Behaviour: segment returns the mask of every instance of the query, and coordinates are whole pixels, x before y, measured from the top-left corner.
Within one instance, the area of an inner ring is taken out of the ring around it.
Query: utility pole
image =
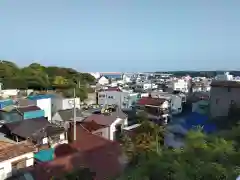
[[[74,107],[73,112],[74,126],[74,141],[76,141],[76,88],[75,86],[73,90],[74,90],[73,94],[74,92],[74,105],[73,103]],[[78,89],[80,89],[81,85],[80,79],[76,84],[78,85]],[[79,95],[79,105],[81,102],[80,96]]]
[[[74,107],[73,111],[74,109],[73,113],[74,127],[74,141],[76,141],[76,104],[75,100],[76,96],[76,89],[74,86],[74,93],[73,91],[74,95]]]

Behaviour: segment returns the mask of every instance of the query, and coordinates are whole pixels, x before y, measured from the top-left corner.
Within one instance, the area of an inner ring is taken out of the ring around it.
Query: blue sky
[[[22,66],[27,65],[33,62],[38,62],[44,65],[55,65],[72,67],[82,71],[124,71],[191,70],[240,69],[240,13],[239,9],[240,5],[240,0],[43,0],[39,1],[27,0],[0,0],[0,59],[9,60],[13,61]]]

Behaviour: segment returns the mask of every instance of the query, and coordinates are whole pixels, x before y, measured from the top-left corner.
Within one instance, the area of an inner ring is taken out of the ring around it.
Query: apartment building
[[[239,97],[240,91],[240,82],[234,81],[219,81],[215,80],[211,82],[210,99],[210,112],[212,117],[216,117],[227,116],[230,108],[231,104],[235,104],[240,107],[240,95]]]

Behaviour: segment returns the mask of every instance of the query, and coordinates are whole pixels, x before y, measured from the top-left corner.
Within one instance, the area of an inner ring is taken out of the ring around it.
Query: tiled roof
[[[33,146],[33,145],[30,144],[25,142],[16,144],[11,143],[7,142],[0,142],[0,161],[2,161],[17,157],[27,153],[34,152],[35,150]]]
[[[94,121],[84,121],[86,122],[81,122],[81,125],[89,131],[92,132],[102,128],[108,127],[107,126],[99,124],[98,124]]]
[[[64,110],[59,110],[58,112],[61,117],[63,121],[68,121],[72,119],[73,117],[73,113],[74,109],[68,109]],[[81,117],[82,115],[81,111],[79,110],[81,109],[76,108],[76,117]]]
[[[144,97],[143,97],[136,103],[139,105],[148,105],[157,106],[161,106],[166,100],[167,99],[159,98]]]
[[[42,117],[38,118],[37,118],[25,120],[18,122],[5,124],[3,125],[3,129],[6,128],[13,134],[17,135],[23,138],[33,138],[36,140],[39,138],[43,138],[41,137],[45,135],[45,133],[48,135],[53,135],[57,133],[60,133],[64,131],[64,128],[57,127],[51,124],[46,118]]]
[[[91,122],[93,121],[97,123],[98,124],[106,126],[110,126],[112,123],[116,121],[117,117],[115,113],[113,114],[108,115],[100,114],[93,114],[85,119],[83,122]]]
[[[74,168],[78,168],[83,166],[89,169],[96,174],[94,180],[105,180],[110,179],[117,175],[121,174],[122,167],[119,161],[119,157],[121,153],[120,145],[116,142],[110,141],[100,137],[92,134],[83,130],[80,135],[79,138],[75,143],[67,145],[66,144],[57,146],[55,152],[56,159],[50,162],[37,165],[30,171],[35,178],[35,180],[46,180],[50,179],[54,176],[57,177],[61,177],[62,174],[73,170]],[[70,150],[70,152],[67,151]],[[65,156],[62,155],[65,154]]]

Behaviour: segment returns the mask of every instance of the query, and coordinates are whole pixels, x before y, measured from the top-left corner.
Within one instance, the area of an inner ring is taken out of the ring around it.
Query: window
[[[231,88],[229,86],[228,88],[228,92],[231,92]]]
[[[216,99],[216,104],[220,103],[219,102],[219,99]]]

